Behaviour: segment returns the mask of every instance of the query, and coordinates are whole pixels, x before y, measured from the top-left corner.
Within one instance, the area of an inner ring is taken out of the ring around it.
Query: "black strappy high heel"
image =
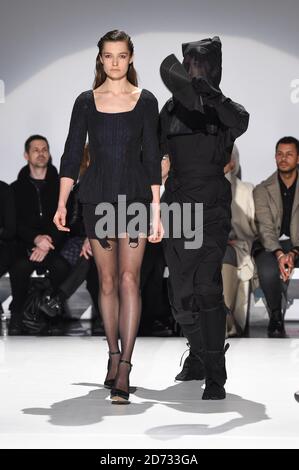
[[[111,396],[111,403],[114,404],[121,405],[125,405],[130,404],[129,397],[129,392],[116,388],[112,387],[111,393],[110,398]],[[130,373],[132,368],[132,364],[129,361],[121,359],[119,363],[125,363],[129,365],[129,373]]]
[[[107,389],[112,389],[114,384],[115,378],[113,379],[105,379],[104,383],[104,387]],[[108,374],[111,362],[111,357],[112,355],[116,355],[120,354],[120,351],[115,351],[117,352],[108,352],[109,356],[109,358],[107,368],[107,374]]]

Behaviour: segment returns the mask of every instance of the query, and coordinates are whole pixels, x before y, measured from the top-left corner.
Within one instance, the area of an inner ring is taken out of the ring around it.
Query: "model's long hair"
[[[107,76],[104,70],[103,64],[101,62],[100,57],[102,53],[103,49],[104,43],[108,41],[122,41],[126,42],[131,56],[132,56],[134,51],[134,47],[130,36],[123,31],[118,30],[114,30],[108,32],[99,40],[97,45],[99,50],[96,60],[95,78],[93,85],[93,89],[95,89],[101,85],[105,81]],[[134,67],[133,63],[131,63],[128,68],[127,77],[128,81],[134,85],[134,86],[138,86],[137,73]]]

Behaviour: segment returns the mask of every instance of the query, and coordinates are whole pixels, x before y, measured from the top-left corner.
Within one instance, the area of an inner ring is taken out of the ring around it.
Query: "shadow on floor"
[[[153,438],[162,440],[176,438],[189,435],[210,435],[224,433],[236,428],[269,419],[264,404],[248,400],[236,395],[228,394],[226,400],[214,401],[201,401],[202,390],[200,386],[203,382],[186,382],[173,385],[163,390],[148,389],[140,387],[132,387],[130,392],[132,392],[131,399],[134,400],[134,395],[141,401],[124,406],[111,405],[109,398],[109,392],[102,385],[90,383],[80,383],[72,385],[91,387],[97,387],[86,395],[54,403],[48,408],[28,408],[22,410],[24,414],[48,416],[50,423],[56,426],[85,426],[101,422],[106,417],[114,416],[123,417],[123,425],[126,426],[126,418],[144,413],[156,405],[169,407],[180,413],[184,413],[184,421],[188,421],[188,415],[198,414],[198,424],[176,424],[160,425],[147,430],[146,434]],[[221,424],[211,426],[205,422],[205,416],[210,414],[220,414],[224,416],[220,418]],[[122,432],[122,426],[119,422],[117,433]],[[182,422],[182,415],[177,420]],[[228,419],[223,423],[226,415]],[[233,412],[236,416],[230,417]]]

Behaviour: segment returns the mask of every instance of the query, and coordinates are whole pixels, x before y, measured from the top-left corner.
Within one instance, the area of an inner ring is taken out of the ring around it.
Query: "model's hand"
[[[80,256],[84,256],[87,259],[89,259],[90,256],[94,256],[93,255],[89,239],[87,237],[84,241],[80,254]]]
[[[160,216],[154,216],[152,224],[152,232],[150,236],[148,237],[148,241],[152,243],[160,243],[164,235],[164,231],[163,226],[161,221]]]
[[[47,255],[49,250],[42,250],[42,249],[38,247],[34,247],[32,250],[31,256],[29,257],[30,261],[41,262],[42,262]]]
[[[35,237],[34,242],[35,245],[42,250],[47,251],[48,251],[51,249],[55,249],[52,239],[49,235],[39,235]]]
[[[70,230],[69,228],[65,227],[66,221],[67,210],[65,206],[58,206],[57,210],[53,219],[54,224],[56,225],[57,229],[61,231],[65,231],[69,232]]]

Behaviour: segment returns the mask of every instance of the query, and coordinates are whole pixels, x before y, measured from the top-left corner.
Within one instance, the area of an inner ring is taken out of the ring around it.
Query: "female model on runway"
[[[98,43],[99,50],[96,61],[96,74],[93,89],[80,94],[74,104],[69,131],[60,168],[61,185],[58,208],[53,221],[60,230],[68,230],[66,226],[66,204],[73,184],[77,179],[87,133],[89,141],[90,164],[80,183],[79,197],[83,205],[83,215],[86,232],[91,245],[99,276],[99,305],[102,316],[109,349],[108,369],[104,384],[106,388],[111,389],[111,399],[113,404],[129,404],[129,375],[131,368],[131,358],[140,320],[141,302],[139,287],[140,270],[147,239],[151,242],[160,242],[163,236],[160,218],[160,196],[161,172],[157,128],[159,115],[157,100],[151,92],[145,89],[140,90],[137,86],[136,72],[133,65],[133,45],[129,36],[122,31],[114,30],[104,35]],[[127,215],[125,232],[122,231],[120,219],[126,212],[131,202],[139,202],[146,211],[146,230],[138,230],[138,236],[131,236],[127,225],[133,218]],[[102,236],[97,228],[101,222],[101,215],[95,215],[95,208],[100,203],[110,203],[115,211],[115,229]],[[152,232],[149,236],[149,209],[152,202]],[[117,203],[119,195],[126,196],[126,202]],[[119,351],[118,338],[119,334],[121,346]],[[122,216],[117,217],[119,208]]]
[[[195,249],[185,248],[186,237],[164,239],[166,261],[169,268],[169,291],[173,314],[189,343],[190,351],[182,371],[175,379],[180,380],[205,379],[205,389],[202,399],[225,399],[224,385],[226,380],[224,349],[226,318],[226,310],[224,305],[221,272],[222,262],[230,229],[230,213],[231,195],[230,184],[224,176],[223,170],[230,157],[234,141],[239,136],[247,129],[249,115],[244,108],[223,95],[219,87],[221,76],[221,43],[218,37],[182,44],[184,60],[182,65],[173,54],[169,56],[161,63],[161,77],[173,95],[161,111],[160,121],[162,154],[170,154],[171,168],[165,186],[164,201],[169,204],[176,201],[182,208],[184,203],[190,203],[194,211],[193,215],[195,219],[196,203],[203,203],[203,225],[195,227],[195,232],[201,232],[203,236],[202,246]]]

